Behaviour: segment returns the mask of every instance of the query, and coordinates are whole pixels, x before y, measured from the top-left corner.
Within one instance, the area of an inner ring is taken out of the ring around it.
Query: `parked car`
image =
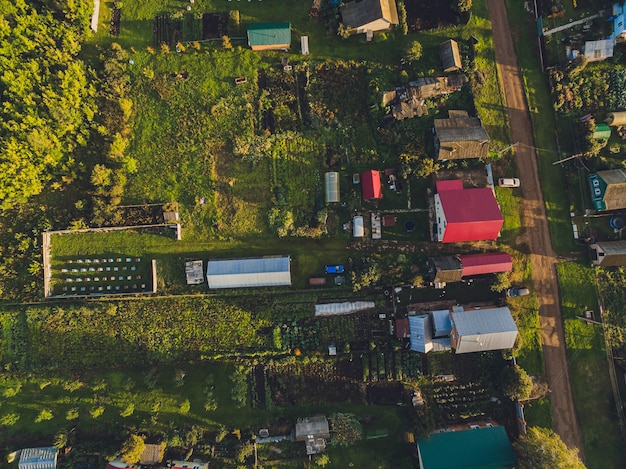
[[[329,265],[325,266],[325,273],[328,274],[339,274],[344,273],[344,266],[342,265]]]
[[[519,297],[528,295],[530,292],[528,288],[521,286],[523,287],[512,287],[508,289],[506,293],[508,297]]]
[[[500,187],[515,188],[520,187],[520,180],[517,178],[499,178],[498,180],[498,184]]]

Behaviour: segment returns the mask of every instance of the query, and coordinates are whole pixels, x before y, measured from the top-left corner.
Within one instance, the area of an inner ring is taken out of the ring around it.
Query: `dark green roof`
[[[423,469],[512,469],[516,463],[516,459],[506,432],[503,427],[493,427],[438,433],[432,434],[428,440],[418,440],[418,446]]]
[[[248,26],[248,42],[251,47],[256,46],[276,45],[291,44],[291,26],[289,22],[277,22],[275,23],[253,23]]]
[[[594,131],[593,138],[596,139],[606,140],[610,139],[611,135],[611,131],[610,127],[606,124],[602,123],[596,125]]]

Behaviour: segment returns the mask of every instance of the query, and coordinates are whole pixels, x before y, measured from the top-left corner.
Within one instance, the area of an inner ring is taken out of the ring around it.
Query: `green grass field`
[[[570,262],[559,265],[557,269],[561,294],[561,309],[563,316],[569,366],[569,372],[577,415],[583,438],[586,462],[589,468],[622,468],[626,462],[623,442],[619,425],[616,420],[614,403],[601,327],[585,323],[577,318],[587,309],[597,310],[597,295],[593,270],[580,264]]]

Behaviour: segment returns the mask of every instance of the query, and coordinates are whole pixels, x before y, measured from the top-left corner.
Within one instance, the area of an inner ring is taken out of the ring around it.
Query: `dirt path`
[[[505,98],[511,130],[512,141],[528,145],[517,147],[515,161],[518,175],[522,182],[521,186],[523,198],[523,222],[526,229],[526,239],[530,248],[535,290],[538,297],[540,318],[545,366],[551,391],[553,425],[555,430],[569,447],[578,447],[582,459],[582,440],[573,402],[568,372],[563,329],[560,312],[560,301],[555,269],[556,258],[552,249],[544,201],[540,188],[537,164],[530,115],[525,97],[513,41],[511,34],[504,0],[488,0],[488,8],[492,26],[498,70]]]

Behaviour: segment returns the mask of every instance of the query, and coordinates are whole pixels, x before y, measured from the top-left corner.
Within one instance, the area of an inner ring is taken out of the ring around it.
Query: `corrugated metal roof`
[[[433,338],[431,342],[432,344],[432,351],[437,352],[451,350],[451,342],[449,337],[442,337],[440,338]]]
[[[516,463],[516,458],[504,427],[495,427],[437,433],[431,434],[428,439],[419,439],[417,444],[423,469],[512,469]]]
[[[451,316],[456,332],[456,336],[452,336],[453,344],[456,340],[456,353],[464,353],[513,348],[518,332],[517,327],[507,307],[498,307],[500,308],[481,309],[453,312]]]
[[[339,172],[326,172],[325,175],[325,195],[327,203],[335,203],[340,201]]]
[[[248,25],[247,36],[248,34],[248,42],[251,47],[256,46],[279,45],[290,45],[291,41],[291,26],[289,22],[277,22],[275,23],[252,23]]]
[[[452,242],[497,239],[503,223],[503,218],[499,207],[491,188],[475,188],[459,190],[447,190],[437,194],[447,221],[442,242]]]
[[[463,190],[463,182],[459,178],[454,180],[437,180],[435,183],[437,192],[442,192],[448,190]]]
[[[421,315],[417,316],[408,316],[410,333],[410,349],[417,352],[426,353],[433,349],[432,338],[432,327],[430,317],[429,315]]]
[[[429,313],[431,317],[433,326],[434,337],[444,337],[449,336],[452,329],[452,325],[450,317],[450,310],[436,310]]]
[[[364,200],[375,200],[382,199],[382,192],[380,176],[380,172],[375,170],[372,170],[361,173],[360,178],[362,187],[362,191]]]
[[[320,316],[344,314],[347,314],[367,309],[375,308],[375,303],[370,301],[358,301],[354,302],[333,303],[319,304],[315,304],[315,315]]]
[[[462,264],[463,276],[469,276],[501,272],[507,272],[512,270],[512,261],[511,257],[508,253],[498,252],[491,252],[490,253],[463,255],[458,256]]]
[[[21,450],[20,457],[18,465],[19,469],[52,469],[56,468],[58,451],[57,447],[40,447],[36,448],[26,448]]]
[[[209,260],[207,264],[207,279],[209,284],[209,288],[233,288],[250,287],[273,286],[291,286],[290,265],[290,260],[289,256],[272,257],[223,260]]]

